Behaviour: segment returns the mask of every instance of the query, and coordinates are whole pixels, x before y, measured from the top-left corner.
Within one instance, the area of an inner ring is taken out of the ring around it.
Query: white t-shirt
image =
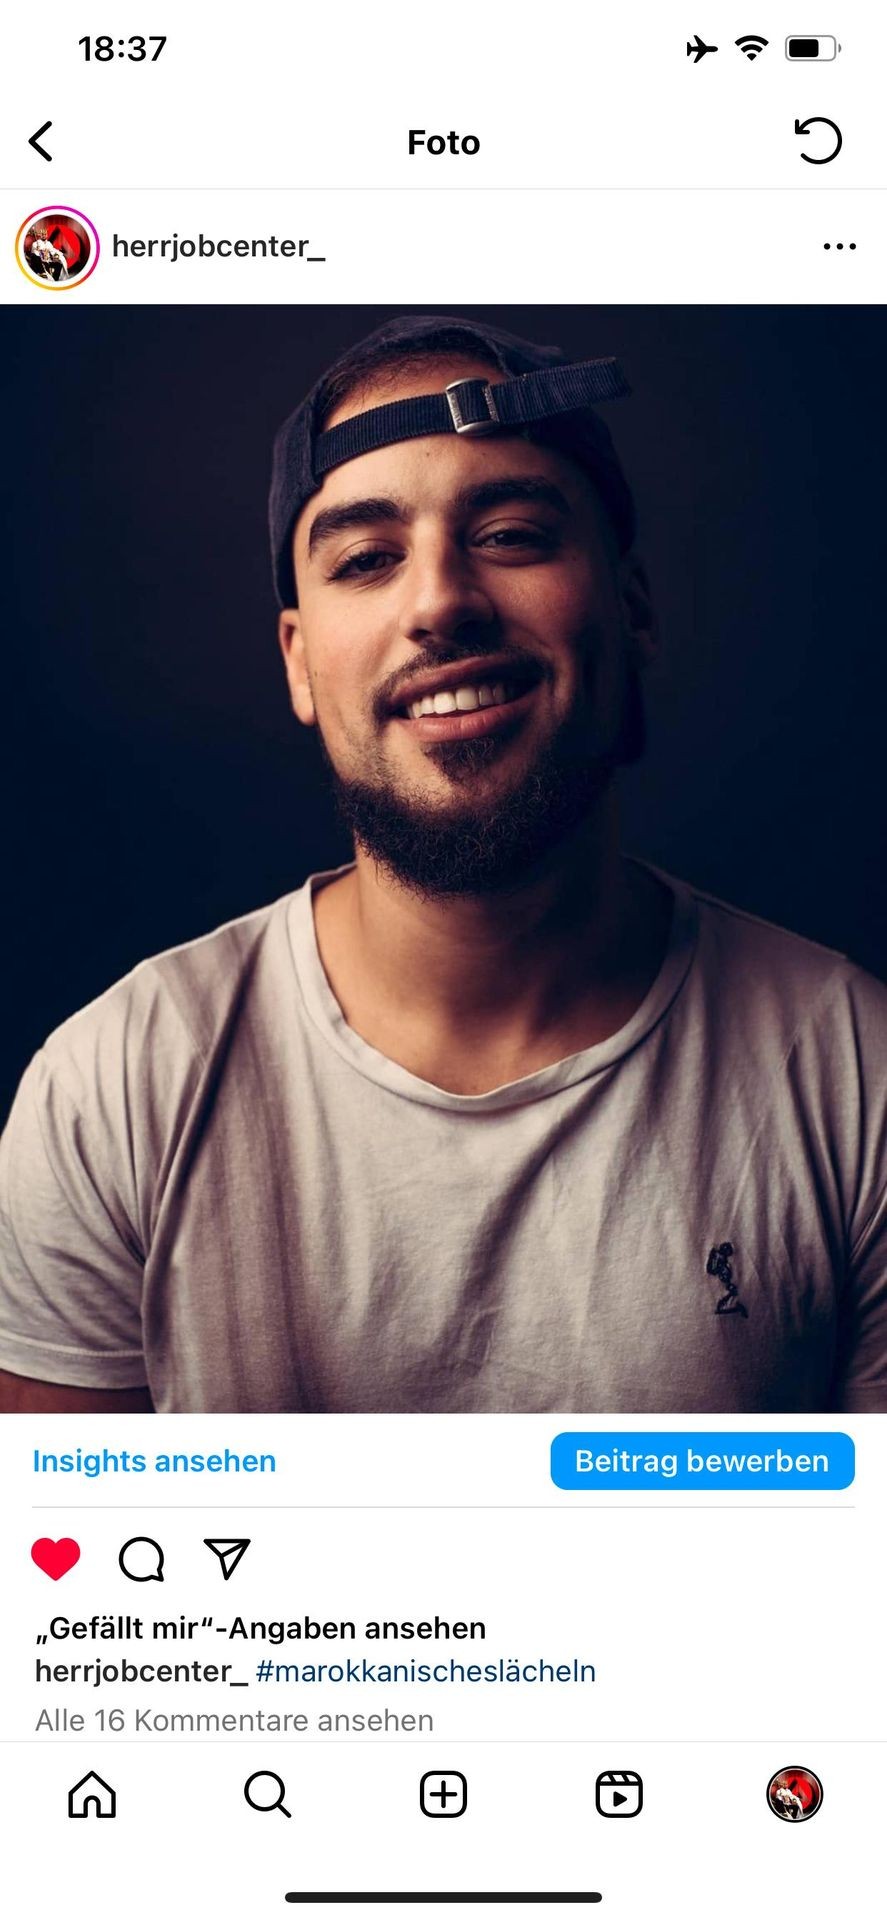
[[[887,990],[839,956],[667,880],[676,898],[668,953],[646,1000],[619,1033],[546,1069],[477,1097],[444,1092],[382,1056],[347,1026],[320,965],[310,900],[323,874],[287,898],[145,963],[55,1032],[25,1073],[0,1150],[0,1366],[26,1376],[101,1389],[149,1384],[158,1411],[498,1411],[655,1412],[887,1410],[887,1209],[885,1177]]]

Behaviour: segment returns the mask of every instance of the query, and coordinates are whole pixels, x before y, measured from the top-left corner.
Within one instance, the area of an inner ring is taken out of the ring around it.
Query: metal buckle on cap
[[[489,382],[476,378],[468,378],[451,383],[445,391],[455,431],[460,434],[471,435],[482,435],[495,431],[500,422],[492,388]],[[476,410],[478,402],[482,402],[486,412],[479,415]],[[469,403],[469,391],[474,404]]]

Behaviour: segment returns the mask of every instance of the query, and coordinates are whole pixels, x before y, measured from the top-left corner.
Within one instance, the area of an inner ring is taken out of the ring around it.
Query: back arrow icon
[[[28,144],[48,162],[51,162],[52,156],[39,144],[40,138],[53,124],[51,120],[47,120],[29,139]]]
[[[841,131],[835,122],[825,117],[815,116],[802,122],[796,119],[795,124],[795,135],[806,135],[814,125],[822,124],[831,128],[836,138],[836,143],[830,152],[817,156],[802,151],[801,158],[811,164],[826,164],[835,159],[841,150],[843,142]]]

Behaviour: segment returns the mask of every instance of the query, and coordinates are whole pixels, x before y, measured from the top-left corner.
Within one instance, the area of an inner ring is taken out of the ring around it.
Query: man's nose
[[[404,636],[421,645],[445,645],[460,637],[464,640],[466,628],[488,629],[496,623],[495,606],[473,570],[470,557],[456,542],[439,540],[426,543],[414,553],[403,577],[403,597],[401,605],[401,625]]]

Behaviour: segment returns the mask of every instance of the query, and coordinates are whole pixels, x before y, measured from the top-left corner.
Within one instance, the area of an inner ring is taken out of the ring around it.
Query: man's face
[[[652,644],[646,591],[639,571],[618,558],[608,520],[589,479],[568,457],[515,436],[452,436],[398,443],[348,462],[328,475],[299,517],[293,546],[300,607],[281,616],[281,637],[294,709],[302,722],[318,725],[345,809],[358,838],[411,883],[431,891],[468,892],[510,881],[587,810],[618,756],[632,676]],[[444,361],[353,396],[327,424],[398,397],[442,388],[448,381],[491,371],[470,361]]]

